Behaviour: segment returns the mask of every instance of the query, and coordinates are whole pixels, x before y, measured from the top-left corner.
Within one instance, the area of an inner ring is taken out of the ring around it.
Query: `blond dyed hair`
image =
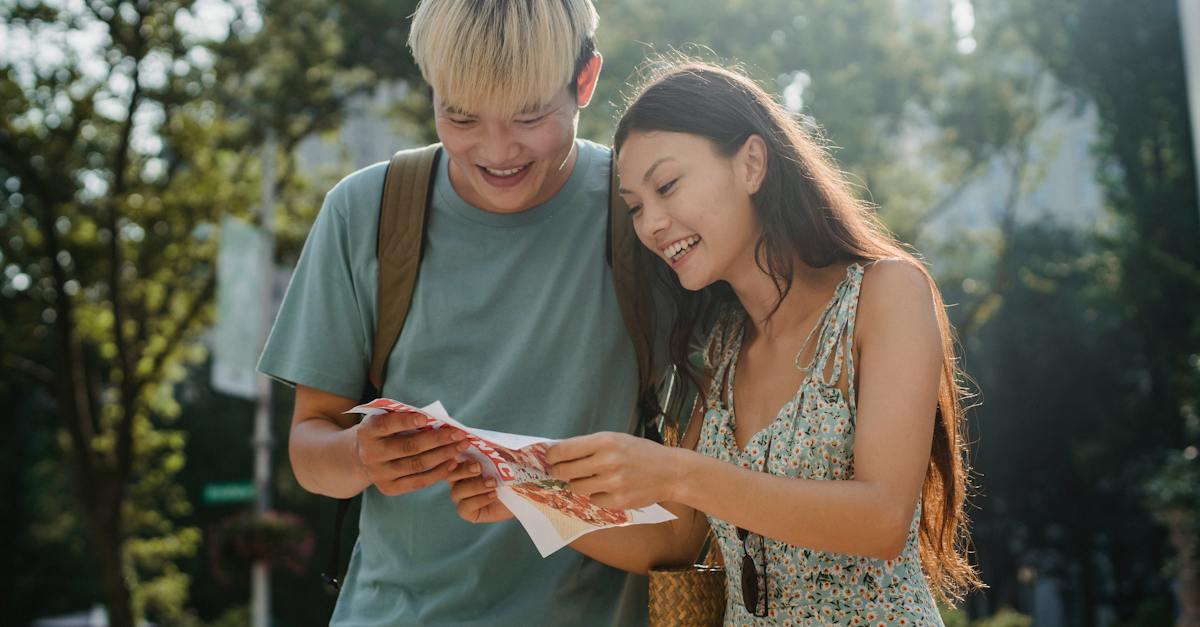
[[[537,108],[553,99],[566,86],[571,86],[594,51],[594,36],[599,19],[591,0],[422,0],[415,11],[409,37],[409,45],[426,81],[445,104],[465,112],[498,111],[510,115]]]

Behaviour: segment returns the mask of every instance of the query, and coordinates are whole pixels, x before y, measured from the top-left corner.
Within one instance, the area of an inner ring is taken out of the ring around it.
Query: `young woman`
[[[581,537],[572,548],[619,568],[643,572],[656,565],[690,563],[711,526],[727,569],[727,624],[941,624],[933,594],[953,599],[980,582],[966,555],[968,532],[963,506],[967,483],[960,388],[951,332],[939,292],[925,267],[892,238],[867,206],[855,199],[823,149],[767,94],[747,77],[714,65],[687,63],[662,70],[637,94],[618,125],[615,140],[620,187],[635,227],[674,311],[669,359],[702,390],[682,448],[669,448],[625,434],[601,433],[566,440],[548,451],[555,475],[602,506],[630,509],[661,501],[680,517],[672,523],[605,530]],[[509,517],[488,483],[465,470],[454,478],[453,496],[464,519],[483,523]],[[688,340],[707,333],[701,368]]]

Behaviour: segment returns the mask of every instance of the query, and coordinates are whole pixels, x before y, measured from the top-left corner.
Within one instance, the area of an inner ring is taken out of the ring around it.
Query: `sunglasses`
[[[751,535],[748,531],[740,527],[736,529],[738,538],[741,542],[743,554],[741,572],[741,583],[743,603],[747,611],[758,617],[765,617],[768,613],[767,595],[759,589],[759,573],[756,565],[750,554],[747,538]],[[766,549],[765,540],[760,543],[763,549],[763,561],[764,565],[763,576],[764,589],[766,582]],[[759,613],[760,600],[762,609]]]
[[[767,595],[763,595],[762,591],[758,590],[758,568],[754,562],[754,557],[750,557],[750,548],[745,539],[750,537],[750,532],[745,530],[738,526],[738,540],[742,542],[742,603],[750,614],[757,616],[767,616]],[[767,579],[767,543],[762,541],[763,581],[763,587],[766,587]],[[762,604],[762,614],[758,613],[758,605]]]
[[[766,593],[767,578],[766,565],[767,555],[765,538],[758,536],[762,548],[763,564],[762,580],[764,589],[759,588],[759,571],[751,555],[747,540],[751,533],[741,527],[737,527],[736,532],[742,546],[742,554],[741,583],[743,603],[747,611],[757,617],[766,617],[768,613],[768,597]],[[774,438],[773,433],[766,444],[765,454],[767,458],[764,462],[764,471],[766,471]],[[762,609],[760,614],[759,607],[761,603]]]

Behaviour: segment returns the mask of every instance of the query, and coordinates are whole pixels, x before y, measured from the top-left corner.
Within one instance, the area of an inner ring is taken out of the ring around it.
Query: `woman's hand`
[[[642,438],[622,433],[604,432],[565,440],[551,447],[547,454],[547,460],[552,466],[552,475],[560,480],[569,482],[571,491],[590,497],[595,504],[616,509],[628,509],[644,507],[662,501],[675,501],[674,494],[680,475],[681,453],[688,452],[663,446]]]
[[[473,462],[462,465],[450,474],[446,481],[451,485],[451,498],[455,502],[459,516],[470,523],[491,523],[513,518],[513,514],[508,509],[497,497],[495,479],[483,477],[478,463]]]

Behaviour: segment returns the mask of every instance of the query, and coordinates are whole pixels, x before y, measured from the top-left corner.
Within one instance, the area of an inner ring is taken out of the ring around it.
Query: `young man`
[[[578,112],[590,100],[602,62],[592,43],[597,17],[590,0],[423,0],[414,16],[409,46],[433,92],[438,135],[443,145],[433,181],[424,253],[406,323],[389,360],[382,395],[419,406],[439,399],[456,418],[476,427],[557,438],[600,431],[628,429],[635,406],[636,370],[633,347],[623,324],[605,252],[610,156],[607,148],[575,138]],[[352,173],[330,191],[308,239],[260,363],[261,371],[297,386],[289,449],[295,477],[310,492],[341,498],[363,493],[358,541],[331,622],[336,625],[629,625],[645,621],[644,583],[567,550],[542,559],[518,523],[474,526],[459,519],[445,482],[462,444],[439,432],[399,435],[416,424],[411,414],[378,416],[359,421],[342,413],[357,404],[367,376],[376,321],[377,278],[376,237],[386,163]]]

